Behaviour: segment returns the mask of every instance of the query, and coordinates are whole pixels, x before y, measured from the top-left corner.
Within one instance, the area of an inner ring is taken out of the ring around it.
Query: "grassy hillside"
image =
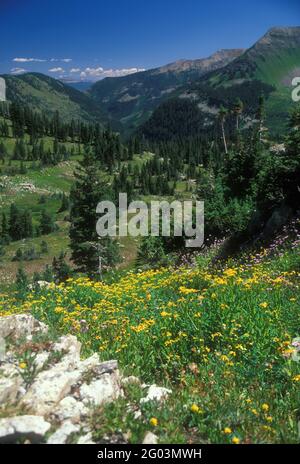
[[[10,205],[14,204],[22,211],[29,210],[31,213],[34,232],[32,237],[14,240],[0,248],[0,286],[4,288],[11,287],[15,280],[17,271],[21,263],[30,279],[38,272],[42,279],[46,265],[51,265],[54,256],[58,257],[61,251],[65,252],[67,261],[71,266],[69,244],[69,210],[59,212],[62,202],[63,195],[69,196],[71,187],[74,181],[74,171],[82,157],[86,147],[77,141],[73,141],[68,137],[63,143],[66,149],[67,158],[54,165],[45,165],[39,160],[34,161],[14,159],[14,152],[17,139],[13,136],[11,123],[9,119],[0,118],[0,124],[7,121],[9,133],[7,137],[0,137],[0,141],[4,146],[6,153],[5,157],[0,162],[0,204],[1,208],[0,221],[0,228],[3,212],[9,221]],[[135,262],[140,239],[125,237],[120,240],[120,249],[123,260],[119,266],[120,269],[132,267]],[[137,166],[140,170],[148,162],[153,159],[154,154],[145,152],[140,155],[135,154],[131,160],[121,162],[108,176],[111,183],[120,170],[125,165],[132,174]],[[46,235],[35,233],[38,229],[43,211],[47,211],[54,219],[57,229]],[[188,181],[181,180],[176,183],[175,197],[183,198],[190,195],[187,189]],[[19,250],[26,254],[33,248],[38,255],[34,259],[19,261],[14,259]],[[39,137],[38,144],[43,142],[45,150],[53,150],[54,138],[49,136]],[[25,133],[22,139],[29,154],[32,149],[29,134]],[[153,198],[162,198],[158,195],[152,195],[139,195],[139,198],[149,201]],[[48,248],[47,252],[41,252],[42,242],[46,242]],[[190,184],[188,188],[194,188]]]
[[[31,109],[47,113],[49,115],[53,115],[57,110],[64,120],[68,121],[80,119],[87,122],[103,121],[103,114],[100,107],[96,105],[88,96],[76,89],[48,76],[38,73],[27,73],[19,76],[2,75],[6,82],[7,92],[7,100],[25,105]]]
[[[25,295],[25,302],[19,303],[10,295],[1,295],[0,316],[27,311],[60,333],[73,333],[82,341],[86,356],[94,351],[99,352],[103,360],[118,358],[123,371],[138,375],[147,382],[156,381],[172,389],[172,395],[159,409],[155,401],[143,406],[138,403],[142,395],[141,387],[135,386],[129,399],[120,399],[98,411],[90,419],[94,441],[101,441],[103,435],[113,436],[121,432],[126,433],[130,442],[141,442],[146,430],[153,430],[161,443],[298,443],[298,399],[300,375],[298,348],[299,332],[299,241],[292,238],[284,244],[286,237],[278,239],[282,245],[274,257],[274,245],[258,253],[246,262],[231,261],[219,268],[210,264],[210,256],[199,258],[193,267],[153,270],[137,274],[131,273],[112,283],[93,282],[83,278],[70,280],[66,283]],[[141,416],[135,419],[133,411],[141,408]],[[292,225],[292,231],[299,230],[299,222]]]

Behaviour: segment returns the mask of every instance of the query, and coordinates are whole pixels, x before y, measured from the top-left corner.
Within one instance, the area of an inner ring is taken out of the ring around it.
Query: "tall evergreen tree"
[[[83,160],[79,163],[79,167],[75,172],[75,183],[71,191],[70,199],[71,203],[70,219],[71,223],[70,230],[70,245],[72,252],[72,259],[76,265],[79,271],[87,274],[92,277],[96,276],[99,269],[99,257],[108,265],[113,265],[111,257],[107,256],[107,251],[113,246],[117,255],[117,249],[115,243],[110,239],[99,239],[96,230],[96,223],[97,219],[96,212],[96,208],[98,203],[108,198],[109,192],[109,188],[107,180],[100,171],[98,163],[93,155],[87,151],[84,156]],[[107,244],[101,247],[101,242]]]

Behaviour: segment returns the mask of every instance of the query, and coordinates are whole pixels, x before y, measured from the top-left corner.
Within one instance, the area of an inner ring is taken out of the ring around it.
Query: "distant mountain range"
[[[117,78],[107,78],[97,82],[89,89],[88,93],[91,97],[106,113],[108,117],[121,122],[125,130],[132,132],[139,126],[149,118],[155,108],[170,97],[175,90],[184,85],[188,86],[193,82],[197,81],[200,77],[209,72],[221,68],[232,61],[243,53],[242,49],[235,50],[220,50],[208,58],[193,60],[180,60],[170,64],[157,68]]]
[[[200,110],[209,118],[222,105],[229,107],[234,103],[234,98],[238,97],[244,102],[244,116],[253,116],[260,94],[264,94],[266,98],[266,113],[269,127],[274,133],[282,127],[282,123],[286,120],[291,107],[296,105],[291,99],[293,77],[300,76],[300,27],[292,27],[290,28],[273,28],[249,49],[236,59],[221,69],[205,75],[198,81],[180,90],[176,96],[183,98],[188,98],[197,103]]]
[[[174,100],[179,102],[183,100],[194,102],[201,117],[201,124],[204,129],[215,120],[218,109],[221,105],[230,107],[238,96],[244,103],[244,118],[247,123],[251,123],[260,94],[264,94],[266,98],[266,109],[270,128],[275,133],[280,131],[290,109],[294,104],[291,98],[291,81],[294,76],[300,76],[300,27],[288,27],[284,28],[273,28],[269,31],[249,49],[220,50],[208,58],[195,60],[180,60],[162,67],[121,77],[106,78],[93,84],[87,83],[65,83],[39,73],[30,73],[18,76],[4,75],[7,86],[7,98],[50,113],[59,110],[63,118],[90,121],[108,122],[115,128],[129,134],[145,128],[145,132],[149,133],[149,125],[154,128],[157,113],[161,119],[170,101],[171,108],[175,110]]]

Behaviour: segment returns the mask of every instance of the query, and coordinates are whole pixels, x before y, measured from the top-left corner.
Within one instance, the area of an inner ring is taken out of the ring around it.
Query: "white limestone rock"
[[[158,443],[158,437],[150,431],[145,434],[142,444],[153,445],[159,444]]]
[[[80,388],[80,395],[82,402],[86,405],[93,405],[97,406],[107,402],[113,401],[121,395],[122,395],[122,391],[120,385],[118,372],[112,374],[105,373],[99,379],[94,381],[89,384],[84,383]]]
[[[40,322],[30,315],[26,314],[21,314],[17,315],[6,316],[0,317],[0,337],[5,338],[9,337],[13,340],[18,340],[24,337],[32,336],[37,333],[47,333],[48,327],[44,323]]]
[[[51,424],[45,421],[43,417],[30,415],[25,415],[21,416],[18,416],[7,418],[0,419],[0,444],[8,444],[15,443],[21,439],[30,441],[30,443],[39,443],[43,441],[43,437],[50,428]]]
[[[81,343],[79,342],[75,336],[71,335],[67,335],[61,337],[58,342],[55,343],[52,348],[52,351],[65,352],[66,354],[67,355],[72,356],[74,360],[80,360]]]
[[[74,385],[79,381],[81,374],[79,370],[76,370],[76,359],[74,360],[69,358],[65,359],[48,370],[40,372],[22,400],[21,404],[26,407],[36,414],[44,415],[52,411],[55,406],[66,396],[68,395],[73,385]]]
[[[87,444],[92,445],[90,444],[95,444],[94,440],[93,442],[92,434],[93,433],[89,432],[88,433],[82,436],[78,439],[77,444],[81,444],[82,445]]]
[[[9,403],[14,403],[17,399],[19,392],[20,387],[21,387],[23,382],[21,377],[19,376],[15,376],[17,377],[6,378],[8,377],[0,377],[0,404]]]
[[[66,444],[68,439],[73,433],[77,433],[80,429],[80,425],[75,425],[70,421],[65,421],[59,429],[57,429],[55,433],[51,435],[47,441],[47,444]]]
[[[70,419],[73,423],[78,422],[82,419],[81,418],[88,415],[88,408],[81,402],[77,400],[71,396],[67,396],[61,400],[53,411],[52,413],[60,422]]]

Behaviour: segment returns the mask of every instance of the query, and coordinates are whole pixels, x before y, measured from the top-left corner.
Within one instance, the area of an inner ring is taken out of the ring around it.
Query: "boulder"
[[[145,434],[142,444],[153,445],[157,444],[158,442],[158,437],[150,431]]]
[[[7,403],[5,402],[13,403],[16,401],[19,393],[20,388],[23,382],[21,377],[19,376],[15,376],[17,377],[6,378],[8,377],[0,377],[0,404]]]
[[[80,429],[80,425],[74,425],[71,421],[67,421],[62,424],[62,426],[57,429],[55,433],[51,435],[47,441],[47,444],[66,444],[68,440],[73,433],[77,433]]]
[[[73,422],[79,422],[83,416],[88,416],[88,410],[86,406],[81,402],[77,400],[71,396],[67,396],[61,400],[56,407],[51,413],[61,422],[69,419]]]
[[[95,444],[94,440],[93,442],[92,434],[93,433],[89,432],[88,433],[82,436],[78,439],[77,444],[82,444],[80,445],[87,444]]]
[[[0,336],[0,363],[4,361],[6,353],[6,345],[5,340],[4,338]]]
[[[61,337],[58,342],[55,343],[52,348],[53,351],[63,352],[67,354],[72,356],[74,360],[76,360],[74,359],[80,360],[81,343],[79,342],[75,336],[71,335],[67,335]]]
[[[97,406],[107,402],[112,401],[119,397],[122,393],[121,387],[120,387],[118,371],[112,374],[106,373],[102,375],[98,380],[93,381],[89,384],[85,383],[81,385],[80,390],[80,395],[82,402],[86,405],[93,405]]]
[[[36,414],[43,415],[47,414],[52,411],[55,406],[67,395],[68,395],[73,385],[74,385],[79,381],[81,374],[79,370],[76,370],[76,361],[69,358],[57,364],[50,369],[39,373],[23,398],[21,404],[29,409]]]
[[[37,333],[47,333],[48,327],[44,323],[40,322],[30,315],[24,314],[18,314],[20,315],[15,315],[0,317],[0,337],[4,338],[4,339],[8,337],[15,341],[25,337],[29,337]]]
[[[21,440],[28,440],[32,443],[38,443],[43,441],[43,437],[50,428],[51,424],[45,421],[43,417],[37,416],[27,415],[22,416],[17,416],[9,418],[0,419],[0,444],[11,444]]]

